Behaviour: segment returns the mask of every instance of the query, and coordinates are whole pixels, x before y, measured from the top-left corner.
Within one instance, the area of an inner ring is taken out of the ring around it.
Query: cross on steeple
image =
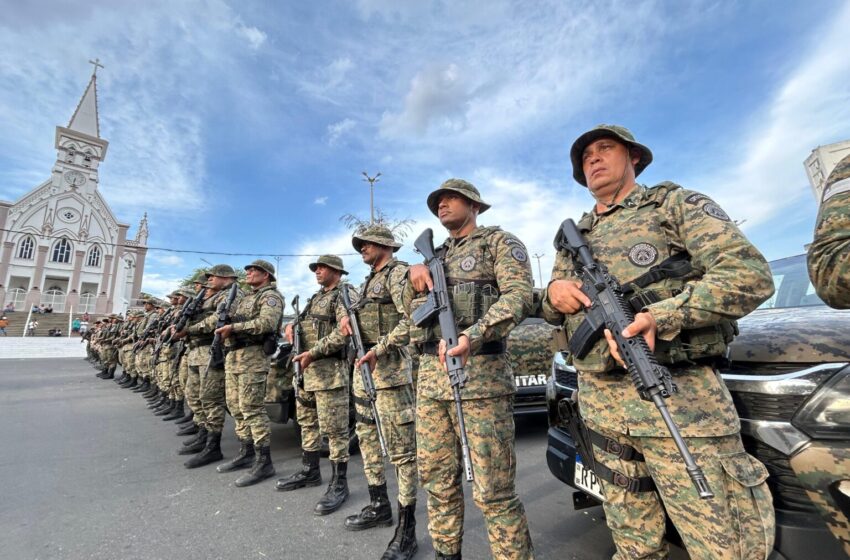
[[[100,64],[99,58],[94,59],[96,60],[89,60],[88,62],[94,66],[93,71],[93,75],[97,76],[96,75],[96,74],[98,67],[100,68],[104,68],[104,65]]]

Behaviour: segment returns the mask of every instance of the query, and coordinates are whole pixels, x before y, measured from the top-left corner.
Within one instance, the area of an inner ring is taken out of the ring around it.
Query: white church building
[[[56,312],[122,313],[140,293],[147,246],[148,228],[146,215],[142,218],[134,239],[127,239],[129,225],[118,221],[98,189],[98,167],[106,157],[108,141],[100,137],[95,63],[95,70],[66,128],[57,125],[55,136],[56,161],[47,180],[14,202],[0,201],[0,299],[4,306],[13,303],[16,311],[27,312],[32,305],[51,305]]]

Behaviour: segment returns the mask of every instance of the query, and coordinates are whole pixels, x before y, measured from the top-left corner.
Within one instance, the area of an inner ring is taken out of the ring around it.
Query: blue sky
[[[449,176],[471,179],[494,208],[479,219],[484,225],[500,225],[524,239],[531,253],[541,253],[545,277],[551,268],[554,230],[563,218],[580,216],[592,203],[586,191],[571,180],[567,149],[577,135],[599,122],[622,123],[654,151],[655,161],[639,179],[648,184],[669,179],[714,197],[770,259],[801,252],[810,238],[817,207],[802,164],[813,147],[850,138],[850,4],[843,1],[799,2],[451,1],[364,0],[332,2],[114,1],[86,3],[38,0],[6,7],[0,27],[0,199],[14,200],[47,178],[54,159],[54,126],[66,124],[91,74],[90,58],[98,57],[107,67],[98,74],[101,133],[110,143],[99,186],[120,220],[136,226],[144,210],[149,213],[151,246],[212,251],[281,254],[351,252],[350,235],[339,219],[345,212],[368,217],[369,192],[360,171],[383,174],[376,188],[376,204],[392,217],[416,219],[411,237],[426,227],[440,227],[424,206],[425,196]],[[161,295],[193,268],[205,265],[197,255],[150,251],[143,288]],[[305,257],[281,259],[280,284],[286,297],[316,289]],[[354,255],[344,258],[357,283],[367,270]],[[210,261],[242,266],[253,258],[200,255]],[[407,247],[399,255],[416,260]]]

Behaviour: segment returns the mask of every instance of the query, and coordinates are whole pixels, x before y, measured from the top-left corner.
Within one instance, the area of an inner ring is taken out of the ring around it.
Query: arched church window
[[[31,236],[26,236],[20,241],[17,257],[23,259],[32,260],[34,255],[35,242]]]
[[[86,261],[86,266],[93,267],[100,267],[102,253],[98,246],[94,244],[89,251]]]
[[[52,262],[63,263],[69,263],[70,261],[72,249],[71,244],[67,238],[60,238],[54,246],[51,259]]]

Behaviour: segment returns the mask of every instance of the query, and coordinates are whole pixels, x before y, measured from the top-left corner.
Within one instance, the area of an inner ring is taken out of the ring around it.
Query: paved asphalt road
[[[357,512],[369,498],[359,456],[353,456],[349,471],[350,498],[341,510],[327,517],[314,517],[311,510],[326,486],[285,493],[274,491],[274,479],[249,488],[239,489],[231,484],[238,474],[218,474],[213,466],[187,471],[176,453],[182,439],[175,436],[175,425],[150,415],[141,396],[94,377],[95,371],[82,359],[0,360],[0,481],[0,557],[7,559],[266,559],[378,559],[394,533],[391,527],[356,533],[343,530],[344,517]],[[542,415],[517,420],[518,490],[527,510],[537,559],[606,559],[613,553],[613,545],[598,507],[580,512],[572,511],[570,490],[550,475],[545,463],[546,419]],[[300,454],[292,425],[273,425],[273,459],[279,474],[289,474],[300,467]],[[463,555],[468,559],[490,558],[482,517],[472,501],[468,485]],[[425,498],[420,491],[418,514],[419,558],[434,558],[426,528]],[[233,457],[238,448],[230,417],[222,443],[225,458]],[[327,482],[330,466],[324,458],[321,466]],[[395,493],[394,477],[390,476],[391,496]]]

